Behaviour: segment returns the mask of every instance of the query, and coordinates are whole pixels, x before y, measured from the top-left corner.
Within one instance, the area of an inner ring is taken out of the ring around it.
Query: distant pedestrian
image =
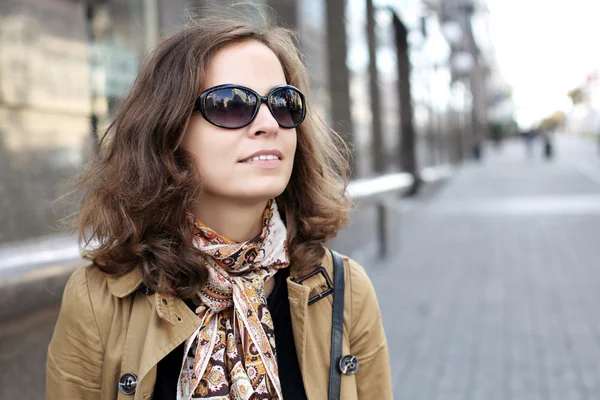
[[[47,355],[47,399],[236,399],[384,400],[392,398],[388,349],[374,289],[364,270],[356,262],[329,251],[324,245],[347,223],[349,211],[345,173],[349,167],[334,135],[319,127],[303,93],[308,87],[307,74],[292,34],[288,30],[228,16],[224,18],[207,17],[162,42],[143,67],[81,182],[85,191],[78,223],[81,238],[88,244],[89,265],[75,271],[65,289],[60,314]]]
[[[525,145],[526,153],[529,158],[532,158],[534,155],[534,141],[536,133],[534,130],[527,130],[523,135]]]
[[[544,132],[542,133],[543,151],[543,155],[546,160],[549,160],[553,158],[554,152],[554,147],[552,139],[552,135],[551,132]]]

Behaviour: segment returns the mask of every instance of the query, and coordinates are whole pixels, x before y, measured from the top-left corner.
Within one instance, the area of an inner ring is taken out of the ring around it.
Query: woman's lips
[[[252,160],[239,162],[242,164],[255,167],[265,168],[269,169],[272,168],[276,168],[280,166],[281,164],[281,160],[279,159],[272,159],[268,160]]]

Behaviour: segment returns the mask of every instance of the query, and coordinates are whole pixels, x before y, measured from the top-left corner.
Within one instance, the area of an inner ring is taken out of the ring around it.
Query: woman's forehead
[[[246,40],[227,45],[214,54],[208,65],[205,77],[204,87],[207,88],[223,84],[237,84],[249,87],[263,95],[267,94],[273,87],[287,83],[282,65],[275,53],[263,43],[255,40]]]

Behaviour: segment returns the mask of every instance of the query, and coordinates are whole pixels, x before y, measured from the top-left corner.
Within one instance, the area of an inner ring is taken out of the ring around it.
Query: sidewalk
[[[393,261],[365,266],[377,290],[389,342],[395,398],[409,400],[600,399],[600,247],[598,241],[600,230],[600,162],[595,146],[591,150],[580,139],[558,138],[557,157],[551,162],[542,161],[540,145],[534,159],[527,159],[521,142],[506,143],[500,153],[488,148],[481,164],[467,165],[432,197],[416,203],[403,218],[398,254]]]

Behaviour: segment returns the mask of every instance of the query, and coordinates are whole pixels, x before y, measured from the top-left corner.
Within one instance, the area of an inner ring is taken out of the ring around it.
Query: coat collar
[[[108,287],[111,294],[119,298],[123,298],[131,294],[141,286],[142,282],[142,274],[139,268],[135,268],[122,276],[108,276]],[[323,290],[328,286],[322,275],[318,274],[304,281],[300,284],[295,282],[299,278],[292,268],[290,277],[288,279],[288,288],[290,291],[290,299],[300,300],[300,298],[315,292],[315,294]],[[328,251],[321,264],[331,276],[332,268],[332,260]]]
[[[116,277],[112,276],[108,278],[108,286],[111,294],[117,297],[122,298],[131,294],[142,285],[142,274],[139,268],[136,268],[124,275]],[[150,301],[154,303],[155,309],[159,317],[174,325],[180,320],[175,311],[175,305],[177,302],[174,295],[156,293],[152,296],[147,297]]]
[[[119,276],[108,276],[108,287],[112,295],[120,298],[124,298],[132,293],[141,285],[142,281],[142,273],[138,267],[123,275]]]

